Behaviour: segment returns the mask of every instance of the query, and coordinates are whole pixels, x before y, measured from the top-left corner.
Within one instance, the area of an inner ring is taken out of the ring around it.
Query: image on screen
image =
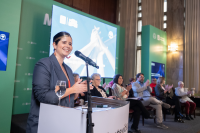
[[[151,79],[154,78],[158,79],[160,77],[165,77],[165,64],[154,62],[152,62],[151,65]]]
[[[49,55],[50,57],[53,53],[53,36],[59,32],[64,31],[65,31],[71,34],[72,38],[72,43],[73,49],[70,55],[71,56],[68,60],[67,57],[64,61],[72,70],[73,72],[77,73],[81,76],[87,76],[86,73],[85,62],[79,58],[75,56],[74,52],[77,50],[84,54],[86,56],[90,58],[95,62],[96,62],[99,67],[99,69],[97,69],[91,66],[89,66],[89,76],[94,73],[99,73],[103,77],[108,77],[113,78],[113,77],[115,73],[115,62],[116,50],[116,46],[117,40],[116,42],[117,34],[117,28],[102,22],[96,20],[66,9],[53,5],[52,18],[51,32],[50,49]]]
[[[0,31],[0,71],[6,71],[7,63],[8,48],[9,38],[9,33],[7,32]]]

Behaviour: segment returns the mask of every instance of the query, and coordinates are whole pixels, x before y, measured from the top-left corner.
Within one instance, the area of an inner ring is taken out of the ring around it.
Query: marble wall
[[[166,74],[166,83],[169,84],[173,84],[175,88],[176,87],[178,86],[178,81],[183,81],[184,78],[182,77],[184,76],[183,71],[183,58],[184,50],[183,46],[184,42],[184,0],[167,0],[167,41],[167,45],[169,45],[172,43],[174,43],[178,45],[178,50],[175,52],[167,51],[167,62],[166,69],[167,67]]]

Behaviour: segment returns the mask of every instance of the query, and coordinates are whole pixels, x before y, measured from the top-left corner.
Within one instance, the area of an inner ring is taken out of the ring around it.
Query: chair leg
[[[142,114],[142,123],[144,127],[144,116]]]
[[[132,121],[133,117],[133,113],[131,113],[130,116],[130,123]]]
[[[166,112],[163,113],[164,117],[164,122],[166,119]]]
[[[156,110],[154,110],[154,115],[156,115]],[[154,119],[154,123],[156,123],[155,118]]]

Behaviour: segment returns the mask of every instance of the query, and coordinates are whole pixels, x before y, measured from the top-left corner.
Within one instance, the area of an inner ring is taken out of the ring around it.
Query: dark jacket
[[[155,88],[155,95],[157,99],[165,101],[167,97],[168,97],[172,98],[174,94],[172,90],[171,89],[170,93],[168,92],[164,93],[164,91],[161,86],[160,84],[157,84]],[[164,88],[166,87],[164,86],[163,86]]]
[[[37,133],[39,116],[40,103],[44,103],[58,105],[58,101],[59,101],[57,96],[55,93],[55,87],[57,80],[61,80],[66,81],[66,87],[68,87],[68,83],[67,79],[60,66],[54,54],[53,54],[49,57],[41,59],[36,63],[33,74],[32,85],[32,91],[31,104],[30,111],[27,122],[27,126],[26,133]],[[74,94],[70,94],[70,103],[69,101],[69,97],[62,98],[60,102],[61,106],[72,107],[74,107]],[[72,70],[67,65],[63,63],[63,65],[68,75],[70,82],[71,86],[74,85],[74,80]]]
[[[102,96],[100,92],[99,92],[95,86],[94,87],[92,91],[91,89],[91,96],[103,97]],[[108,98],[109,96],[106,92],[103,87],[99,86],[97,87],[100,89],[102,89],[106,94]]]

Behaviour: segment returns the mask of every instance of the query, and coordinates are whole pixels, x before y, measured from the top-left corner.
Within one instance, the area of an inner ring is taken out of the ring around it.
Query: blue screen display
[[[54,52],[53,49],[54,49],[52,44],[53,42],[53,36],[57,34],[58,32],[65,31],[71,34],[72,38],[72,42],[73,50],[70,55],[71,56],[68,60],[67,57],[64,61],[72,70],[73,72],[77,73],[81,76],[86,76],[86,72],[85,63],[84,61],[75,56],[74,52],[77,50],[84,54],[86,56],[90,58],[95,62],[96,62],[99,67],[99,69],[97,69],[91,66],[89,66],[89,75],[94,74],[92,73],[97,73],[101,74],[102,77],[108,77],[112,78],[114,76],[115,72],[115,66],[116,48],[117,28],[112,26],[79,14],[66,9],[61,8],[57,6],[53,5],[52,19],[51,32],[50,51],[50,55]]]
[[[151,65],[151,79],[154,78],[158,79],[160,77],[165,77],[165,64],[154,62],[152,62]]]
[[[0,71],[6,71],[7,61],[8,49],[9,37],[9,33],[7,32],[0,31]]]

